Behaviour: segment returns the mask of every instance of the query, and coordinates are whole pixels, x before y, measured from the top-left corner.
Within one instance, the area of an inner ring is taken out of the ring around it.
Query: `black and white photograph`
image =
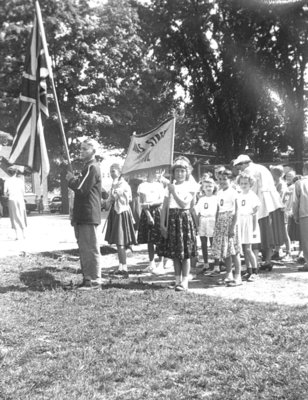
[[[0,5],[0,400],[308,400],[308,0],[1,0]]]

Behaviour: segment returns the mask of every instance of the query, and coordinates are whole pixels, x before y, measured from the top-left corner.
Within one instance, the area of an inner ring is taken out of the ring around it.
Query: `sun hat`
[[[234,167],[236,165],[237,165],[245,163],[247,163],[251,162],[251,160],[249,156],[247,155],[241,154],[243,155],[239,155],[233,162]]]

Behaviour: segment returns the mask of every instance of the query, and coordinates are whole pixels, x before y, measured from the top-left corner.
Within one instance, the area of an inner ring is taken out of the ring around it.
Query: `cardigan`
[[[99,164],[93,159],[86,163],[81,173],[80,177],[72,178],[68,183],[69,188],[73,190],[75,194],[74,201],[72,222],[78,224],[93,224],[97,225],[101,224],[101,195],[102,191],[101,180],[101,172]]]

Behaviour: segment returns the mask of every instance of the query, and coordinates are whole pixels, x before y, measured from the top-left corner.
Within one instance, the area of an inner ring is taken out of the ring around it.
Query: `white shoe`
[[[163,265],[163,263],[159,263],[157,267],[153,270],[153,274],[158,275],[165,274],[167,272]]]
[[[220,275],[220,271],[214,271],[216,270],[212,271],[212,272],[207,275],[211,277],[219,276]]]
[[[115,274],[121,274],[123,270],[123,268],[122,264],[119,264],[118,268],[115,272]]]
[[[102,286],[100,282],[88,280],[86,280],[81,286],[77,288],[77,290],[82,291],[87,291],[101,289]]]
[[[249,282],[253,282],[255,281],[260,277],[256,274],[252,274],[248,277],[247,281]]]
[[[233,273],[232,272],[228,274],[227,274],[225,278],[224,279],[225,282],[230,282],[234,281]]]
[[[144,270],[144,272],[152,273],[156,267],[155,262],[153,261],[151,261],[148,266],[148,268],[147,266]]]
[[[210,267],[209,264],[210,263],[205,263],[202,265],[199,266],[201,267],[203,272],[204,272],[208,271]]]
[[[291,255],[290,254],[286,254],[280,261],[282,262],[291,263],[293,262],[293,259]]]
[[[164,268],[170,270],[168,269],[173,269],[174,267],[173,261],[171,259],[167,259],[167,261],[165,263]]]
[[[190,279],[191,281],[190,276],[188,276],[188,280],[186,277],[186,279],[184,278],[181,283],[181,285],[184,289],[185,290],[189,289],[188,288],[188,283]]]
[[[165,262],[161,261],[157,263],[156,268],[157,269],[166,269],[164,267],[164,263]]]

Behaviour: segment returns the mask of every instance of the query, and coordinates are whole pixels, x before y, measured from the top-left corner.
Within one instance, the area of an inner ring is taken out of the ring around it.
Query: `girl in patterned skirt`
[[[157,268],[154,261],[155,251],[155,246],[157,246],[161,239],[160,226],[160,220],[161,208],[163,201],[165,192],[162,184],[156,180],[156,173],[152,170],[148,175],[148,180],[140,184],[137,190],[142,211],[141,212],[138,231],[138,243],[141,244],[147,243],[148,247],[149,261],[150,261],[149,265],[146,269],[146,272],[162,272],[163,268],[163,260],[161,256]]]
[[[131,188],[121,175],[121,168],[117,163],[111,165],[110,170],[110,174],[113,180],[112,186],[107,200],[106,201],[106,208],[110,210],[108,217],[105,239],[109,244],[117,244],[117,249],[119,261],[119,265],[118,272],[127,274],[126,253],[126,248],[133,244],[137,244],[135,234],[132,215],[129,203],[132,197]]]
[[[238,225],[238,202],[237,204],[238,192],[230,186],[231,182],[232,172],[228,170],[222,172],[220,182],[221,188],[218,192],[217,196],[218,208],[213,240],[213,252],[214,256],[224,261],[227,270],[227,274],[224,282],[229,286],[238,286],[242,284],[241,275],[241,271],[240,252],[241,248]],[[233,278],[232,266],[233,262],[235,269],[235,273]]]
[[[174,164],[172,168],[172,177],[171,182],[168,186],[168,195],[165,197],[161,214],[161,227],[162,239],[158,249],[158,254],[169,258],[173,260],[175,272],[175,291],[184,291],[188,289],[188,284],[190,269],[190,258],[196,256],[197,252],[195,229],[190,209],[194,198],[196,189],[189,181],[189,179],[192,169],[188,159],[180,158]]]

